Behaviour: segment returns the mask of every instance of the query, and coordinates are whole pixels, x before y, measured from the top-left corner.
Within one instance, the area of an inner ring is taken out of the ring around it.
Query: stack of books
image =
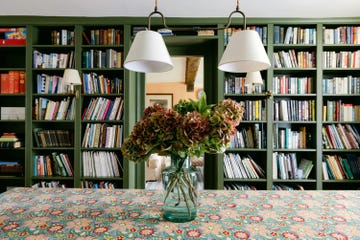
[[[13,133],[5,132],[5,134],[4,132],[0,138],[0,148],[20,148],[22,144],[21,145],[21,141],[18,138],[15,133]]]

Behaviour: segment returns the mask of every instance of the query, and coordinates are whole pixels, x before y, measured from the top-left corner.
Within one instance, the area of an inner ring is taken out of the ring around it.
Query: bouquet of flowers
[[[171,109],[166,109],[159,105],[154,105],[145,109],[143,118],[136,123],[129,137],[125,139],[122,148],[123,157],[135,162],[144,162],[153,152],[165,156],[177,155],[184,159],[187,156],[199,156],[203,153],[219,153],[224,151],[229,143],[231,136],[235,134],[237,125],[241,122],[244,109],[239,103],[230,99],[221,100],[218,104],[210,105],[206,104],[206,94],[204,93],[198,101],[190,100],[182,100]]]
[[[136,123],[129,137],[125,139],[122,148],[123,156],[134,162],[143,162],[153,153],[166,156],[171,156],[171,166],[163,170],[163,185],[165,190],[163,212],[164,210],[164,218],[173,221],[188,221],[194,219],[196,215],[196,201],[197,197],[195,185],[196,179],[192,170],[184,168],[186,159],[192,156],[199,156],[203,153],[217,153],[225,151],[226,147],[230,142],[231,136],[236,133],[236,128],[242,119],[243,109],[240,104],[230,99],[223,100],[215,105],[208,105],[206,102],[206,96],[204,93],[199,101],[189,100],[188,101],[182,100],[171,109],[166,109],[158,105],[151,106],[145,109],[143,118]],[[183,214],[185,210],[188,214]]]

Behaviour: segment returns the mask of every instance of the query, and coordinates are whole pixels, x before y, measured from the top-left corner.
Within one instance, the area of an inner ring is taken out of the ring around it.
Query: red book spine
[[[13,94],[15,91],[15,78],[14,71],[9,71],[8,76],[8,93],[9,93]]]
[[[25,71],[19,71],[19,93],[25,93]]]
[[[1,93],[4,94],[9,93],[9,74],[7,73],[1,73],[0,79],[1,83]]]
[[[0,39],[0,45],[26,45],[26,39]]]
[[[12,82],[10,86],[11,87],[13,88],[9,90],[12,92],[10,93],[19,93],[20,78],[19,71],[9,71],[9,77],[11,82]]]

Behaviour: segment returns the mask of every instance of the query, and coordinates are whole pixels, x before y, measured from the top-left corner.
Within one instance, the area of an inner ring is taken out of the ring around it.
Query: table
[[[111,190],[101,189],[86,189],[14,188],[0,195],[0,239],[7,239],[360,239],[360,191],[246,191],[204,190],[199,192],[199,204],[197,217],[194,221],[186,223],[174,223],[163,220],[161,212],[162,200],[162,191],[154,190],[120,189]]]

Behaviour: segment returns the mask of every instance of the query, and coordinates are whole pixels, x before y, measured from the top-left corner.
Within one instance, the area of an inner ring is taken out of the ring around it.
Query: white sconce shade
[[[64,73],[63,78],[62,80],[64,85],[81,85],[82,83],[81,78],[79,74],[78,70],[74,69],[65,69]]]
[[[263,85],[263,81],[260,71],[256,71],[254,72],[248,72],[246,76],[245,82],[249,84],[256,85]]]
[[[243,30],[234,33],[231,37],[218,66],[218,69],[225,72],[241,73],[242,72],[253,72],[263,70],[269,68],[271,65],[265,49],[257,32],[253,30]]]
[[[137,33],[124,63],[124,67],[129,70],[137,72],[142,72],[146,73],[155,72],[165,72],[173,69],[173,64],[167,49],[164,41],[160,33],[153,31],[149,30],[145,30]]]

